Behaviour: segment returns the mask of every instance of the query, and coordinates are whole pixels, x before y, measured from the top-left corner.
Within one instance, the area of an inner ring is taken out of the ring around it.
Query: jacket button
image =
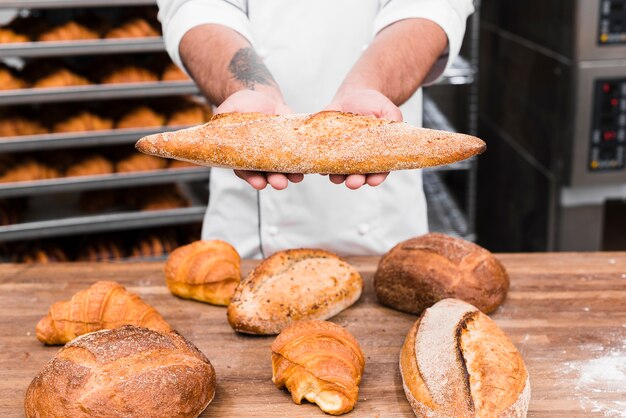
[[[278,235],[278,228],[275,226],[269,226],[267,230],[269,234],[269,235],[274,236]]]
[[[358,226],[358,232],[360,235],[364,235],[368,233],[369,231],[369,225],[364,223]]]

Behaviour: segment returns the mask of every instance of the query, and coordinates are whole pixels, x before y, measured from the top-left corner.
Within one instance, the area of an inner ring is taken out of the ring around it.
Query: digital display
[[[613,79],[597,80],[595,83],[593,119],[589,152],[588,170],[593,171],[622,170],[625,166],[626,130],[626,78],[622,79]]]
[[[626,43],[626,0],[600,0],[600,12],[598,36],[598,45],[609,45]]]

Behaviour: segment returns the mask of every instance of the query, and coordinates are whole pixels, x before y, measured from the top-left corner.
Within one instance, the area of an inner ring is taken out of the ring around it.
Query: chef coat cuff
[[[220,24],[236,31],[244,37],[252,44],[251,26],[247,16],[242,10],[226,1],[220,0],[185,0],[174,2],[168,2],[159,0],[159,5],[164,4],[159,13],[159,19],[162,24],[164,40],[167,52],[175,63],[181,68],[186,71],[179,52],[179,45],[184,35],[194,27],[205,24]]]
[[[425,78],[423,85],[433,84],[441,78],[445,70],[450,66],[459,53],[465,32],[467,18],[475,10],[471,1],[431,0],[412,1],[398,0],[390,0],[379,12],[374,22],[375,34],[390,25],[398,21],[411,18],[421,18],[430,20],[440,26],[446,34],[448,41],[448,46],[432,67]]]

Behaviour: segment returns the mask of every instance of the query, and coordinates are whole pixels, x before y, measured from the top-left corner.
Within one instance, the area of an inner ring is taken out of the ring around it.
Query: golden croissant
[[[228,305],[235,290],[241,279],[240,266],[240,257],[235,248],[223,241],[217,240],[202,240],[180,247],[171,253],[164,268],[167,286],[173,294],[186,298],[193,299],[217,305]]]
[[[340,415],[353,410],[358,398],[358,388],[364,369],[364,356],[355,338],[341,326],[327,321],[310,320],[296,322],[284,329],[271,345],[273,375],[272,380],[278,388],[286,387],[290,392],[294,402],[299,405],[303,398],[318,405],[324,412],[334,415]]]
[[[139,296],[128,291],[119,283],[107,281],[99,281],[86,290],[79,291],[68,301],[57,302],[52,305],[47,316],[41,319],[37,325],[36,332],[37,337],[40,341],[50,345],[65,344],[80,335],[104,329],[112,329],[124,325],[132,325],[139,326],[162,332],[171,330],[170,326],[152,306],[144,302]]]

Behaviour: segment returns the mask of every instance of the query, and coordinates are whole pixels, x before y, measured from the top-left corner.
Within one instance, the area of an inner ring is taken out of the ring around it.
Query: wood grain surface
[[[511,275],[512,286],[507,300],[491,317],[502,327],[520,351],[529,370],[532,392],[529,417],[626,417],[626,253],[587,253],[583,254],[512,254],[498,255]],[[202,416],[211,417],[320,417],[327,416],[312,404],[295,405],[287,392],[276,389],[271,381],[270,344],[274,337],[254,337],[235,334],[226,322],[225,309],[174,297],[165,287],[161,263],[113,264],[76,263],[44,266],[7,264],[0,266],[0,417],[23,416],[23,399],[26,388],[41,367],[58,351],[59,347],[45,347],[35,339],[34,327],[53,302],[64,299],[98,280],[117,280],[157,308],[175,328],[198,346],[208,357],[216,369],[218,384],[216,396]],[[398,367],[398,355],[406,333],[416,317],[379,306],[373,293],[372,278],[378,258],[354,258],[349,260],[364,276],[366,288],[359,302],[332,320],[348,328],[359,341],[366,356],[365,371],[356,408],[349,416],[360,417],[413,417],[403,392]],[[257,262],[244,260],[244,273],[248,272]]]

